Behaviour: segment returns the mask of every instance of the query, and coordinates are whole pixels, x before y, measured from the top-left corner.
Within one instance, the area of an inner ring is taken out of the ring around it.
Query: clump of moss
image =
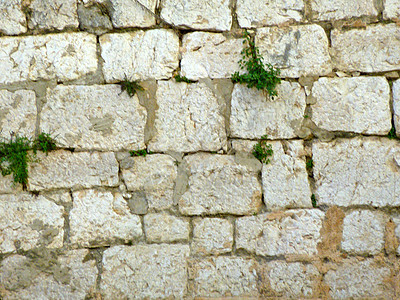
[[[140,150],[133,150],[129,152],[132,157],[141,156],[145,157],[148,153],[149,154],[146,150],[147,149],[144,149]]]

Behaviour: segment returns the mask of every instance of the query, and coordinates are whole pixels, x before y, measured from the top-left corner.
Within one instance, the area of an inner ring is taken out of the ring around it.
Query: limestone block
[[[157,152],[176,151],[181,152],[212,151],[217,151],[226,147],[227,142],[225,126],[225,120],[223,114],[223,103],[219,103],[218,99],[214,92],[204,83],[177,83],[173,81],[159,81],[156,95],[158,108],[156,111],[155,128],[155,134],[149,143],[149,150]]]
[[[298,22],[302,21],[303,19],[304,4],[302,0],[279,0],[269,1],[247,0],[237,0],[237,9],[236,9],[239,25],[243,28],[250,28],[273,25],[277,25],[285,23]]]
[[[313,84],[312,95],[316,100],[316,104],[312,106],[313,115],[313,120],[320,128],[332,131],[345,131],[365,134],[386,135],[391,128],[390,89],[389,85],[385,77],[355,77],[351,78],[321,78]]]
[[[395,235],[397,238],[398,244],[399,242],[398,246],[399,245],[397,249],[397,254],[400,255],[400,215],[398,216],[393,218],[394,223],[396,226],[395,231]]]
[[[200,78],[231,78],[232,74],[240,69],[238,62],[241,57],[240,53],[243,48],[243,44],[242,39],[229,39],[218,33],[195,32],[184,35],[183,39],[181,67],[182,75],[192,80],[197,80]]]
[[[393,102],[394,119],[394,123],[396,131],[397,136],[400,136],[400,79],[395,81],[394,81],[392,86]]]
[[[79,23],[79,28],[84,31],[98,35],[102,35],[108,31],[113,29],[113,27],[109,16],[102,11],[102,7],[97,5],[90,5],[86,6],[83,4],[79,3],[77,8]]]
[[[383,15],[384,19],[389,19],[400,18],[400,1],[398,0],[387,0],[384,2],[384,6]]]
[[[0,269],[0,281],[3,288],[0,293],[4,300],[13,299],[29,300],[32,299],[84,299],[90,292],[95,290],[98,270],[94,259],[87,259],[90,250],[85,249],[68,251],[58,257],[50,253],[38,252],[34,258],[18,255],[13,255],[8,257],[2,261]]]
[[[119,167],[114,154],[109,152],[95,152],[91,153],[85,152],[77,152],[73,153],[61,150],[52,152],[47,157],[45,154],[38,152],[39,163],[32,163],[29,167],[29,175],[28,190],[33,191],[39,191],[48,189],[65,188],[77,189],[84,188],[88,188],[98,186],[118,186],[118,175]]]
[[[25,251],[30,250],[36,247],[59,248],[63,246],[64,222],[63,214],[65,209],[42,196],[37,197],[24,193],[20,193],[13,195],[0,195],[0,228],[1,235],[0,238],[0,253],[5,253],[14,252],[21,249]]]
[[[378,12],[374,0],[352,0],[354,1],[340,0],[327,1],[321,0],[311,0],[311,8],[313,12],[313,19],[320,21],[324,21],[344,19],[348,18],[366,16],[377,18]]]
[[[261,206],[261,185],[258,179],[258,171],[249,166],[239,164],[235,162],[234,156],[226,155],[214,155],[201,153],[184,157],[184,163],[186,163],[188,168],[188,177],[187,189],[183,194],[179,200],[179,209],[182,214],[189,215],[216,214],[226,214],[243,215],[252,214],[258,211]]]
[[[0,0],[0,20],[2,20],[0,23],[0,32],[1,32],[7,35],[16,35],[21,33],[25,33],[27,30],[26,22],[26,18],[22,10],[21,4],[22,0]]]
[[[148,27],[152,26],[156,24],[156,20],[154,16],[157,3],[157,0],[139,0],[141,1],[133,0],[110,0],[111,8],[111,17],[113,26],[118,28],[135,27]]]
[[[254,254],[265,256],[275,256],[292,254],[303,255],[313,255],[317,254],[317,244],[321,241],[320,232],[325,214],[319,210],[313,209],[307,209],[305,210],[288,210],[281,214],[272,213],[255,216],[238,218],[236,222],[236,245],[237,249],[244,249]]]
[[[400,176],[399,170],[400,162],[400,145],[395,141],[384,138],[357,138],[353,139],[338,139],[332,142],[326,143],[321,142],[313,143],[313,158],[314,166],[313,170],[316,188],[316,195],[320,204],[344,206],[361,205],[370,205],[375,207],[396,206],[400,206],[400,191],[398,187]]]
[[[122,241],[126,243],[143,236],[141,221],[139,216],[131,214],[128,206],[122,195],[109,192],[104,192],[93,190],[85,190],[73,193],[73,207],[70,213],[70,241],[74,246],[83,247],[89,247],[107,246],[116,241]]]
[[[166,214],[156,213],[154,214],[148,214],[144,216],[144,228],[146,236],[146,240],[149,242],[164,243],[182,241],[187,241],[189,238],[190,229],[189,225],[189,221],[186,219],[180,218]]]
[[[281,210],[287,208],[311,208],[312,204],[310,199],[312,194],[310,188],[306,166],[304,146],[302,141],[285,141],[283,142],[273,142],[271,143],[274,154],[269,164],[263,164],[262,171],[262,182],[264,198],[264,202],[268,210]]]
[[[30,16],[29,20],[28,25],[30,29],[39,28],[37,29],[55,30],[62,30],[66,28],[77,28],[79,24],[77,12],[77,4],[76,0],[31,0],[29,7],[30,12]]]
[[[208,1],[196,0],[189,1],[183,0],[167,0],[162,2],[161,17],[163,19],[167,22],[182,28],[187,28],[207,30],[229,31],[231,29],[232,21],[231,12],[229,0],[212,0]]]
[[[44,106],[41,112],[41,121],[40,125],[41,131],[52,133],[60,147],[91,149],[110,150],[116,151],[124,149],[130,150],[134,150],[146,148],[144,141],[144,131],[147,113],[145,108],[139,104],[139,100],[137,96],[130,98],[126,92],[121,93],[121,88],[117,85],[94,85],[88,86],[66,85],[68,86],[60,85],[55,88],[47,90],[47,102]]]
[[[400,40],[396,38],[400,35],[400,28],[394,24],[369,26],[365,29],[354,29],[346,31],[342,31],[335,29],[331,32],[332,50],[331,52],[334,65],[338,70],[350,72],[358,71],[361,72],[382,72],[396,70],[400,68],[400,53],[398,50],[400,47]]]
[[[258,296],[257,283],[257,272],[256,274],[257,263],[255,260],[236,257],[225,257],[221,256],[219,257],[206,259],[192,262],[189,272],[189,276],[194,285],[193,290],[193,296],[214,297],[225,297],[229,296],[240,297],[245,297]]]
[[[139,245],[135,246],[118,246],[112,247],[103,252],[103,270],[101,284],[100,288],[104,299],[109,299],[124,298],[128,299],[147,298],[184,298],[187,291],[187,264],[186,260],[189,255],[189,247],[186,245]]]
[[[267,134],[269,139],[287,139],[296,137],[295,131],[299,129],[303,118],[306,106],[306,98],[304,90],[298,83],[282,81],[277,87],[278,96],[273,99],[267,98],[264,91],[260,91],[255,88],[249,89],[244,85],[236,84],[232,93],[231,108],[230,125],[231,135],[234,137],[254,139]]]
[[[133,161],[133,165],[131,168],[122,170],[122,176],[129,191],[132,191],[138,193],[142,192],[144,197],[147,201],[150,209],[155,209],[157,210],[170,208],[173,204],[173,191],[175,182],[177,175],[177,167],[173,158],[168,155],[155,154],[153,155],[148,155],[145,157],[134,157],[129,159]]]
[[[106,34],[100,37],[101,56],[104,61],[103,66],[103,74],[107,82],[116,82],[126,80],[167,79],[171,77],[173,71],[179,66],[179,37],[171,30],[159,29],[144,31],[140,30],[134,32]]]
[[[17,135],[31,138],[34,136],[36,124],[36,117],[37,113],[35,92],[30,90],[20,90],[13,93],[6,90],[0,90],[0,104],[1,102],[0,111],[0,137],[8,140],[10,137],[10,133],[14,132]]]
[[[90,34],[78,32],[79,33],[65,33],[37,36],[11,37],[0,37],[0,47],[2,51],[0,58],[0,84],[9,84],[21,81],[32,80],[45,80],[56,79],[60,81],[73,80],[87,74],[95,72],[97,68],[96,43],[96,36]]]
[[[193,237],[191,246],[193,253],[198,254],[206,255],[211,254],[215,255],[232,252],[233,243],[233,226],[228,220],[216,218],[207,218],[203,219],[199,218],[193,221]]]
[[[328,50],[328,39],[323,28],[318,25],[300,25],[302,26],[278,27],[270,27],[258,29],[255,39],[256,45],[264,59],[264,63],[269,63],[276,67],[281,68],[281,77],[292,77],[297,78],[301,76],[322,75],[326,75],[332,71],[331,59]]]
[[[0,172],[0,194],[3,194],[21,192],[22,190],[22,185],[17,183],[14,183],[12,174],[6,176],[2,176]]]

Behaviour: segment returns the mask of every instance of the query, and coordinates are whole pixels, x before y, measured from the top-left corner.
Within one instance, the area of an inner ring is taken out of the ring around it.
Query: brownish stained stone
[[[394,220],[389,220],[386,225],[385,232],[385,253],[388,255],[396,255],[396,251],[399,246],[400,242],[395,235],[396,224],[392,221]]]

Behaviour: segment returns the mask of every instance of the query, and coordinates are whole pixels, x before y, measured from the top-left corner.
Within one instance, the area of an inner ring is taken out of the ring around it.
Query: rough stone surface
[[[383,15],[384,19],[389,19],[400,18],[400,1],[398,0],[387,0],[384,2],[384,6]]]
[[[96,261],[92,259],[87,260],[89,251],[85,249],[68,251],[57,257],[50,254],[42,253],[38,252],[36,258],[32,259],[19,255],[13,255],[8,257],[2,261],[0,269],[0,285],[3,289],[0,290],[0,294],[4,300],[13,299],[29,300],[32,299],[84,299],[86,295],[95,289],[97,274]]]
[[[320,21],[336,20],[355,17],[368,16],[373,17],[377,17],[378,13],[374,0],[352,0],[354,1],[340,0],[327,1],[321,0],[311,0],[311,8],[313,12],[313,18]]]
[[[385,283],[385,279],[390,275],[390,269],[384,266],[375,265],[372,260],[367,260],[359,262],[351,260],[352,261],[346,261],[342,264],[338,266],[336,270],[332,270],[328,271],[324,278],[325,283],[330,287],[330,295],[335,299],[343,299],[363,297],[367,297],[388,299],[392,299],[393,296],[392,291]]]
[[[232,252],[233,243],[233,226],[228,220],[215,218],[211,218],[199,219],[201,218],[193,220],[193,238],[191,246],[193,253],[198,254],[206,255],[211,254],[215,255]]]
[[[299,22],[303,20],[304,4],[302,0],[279,0],[269,1],[247,0],[238,0],[237,3],[237,11],[236,9],[239,25],[243,28],[251,28],[272,25],[277,25],[285,23]]]
[[[263,57],[265,63],[270,63],[274,66],[280,68],[282,77],[292,77],[297,78],[301,76],[322,75],[326,75],[332,71],[331,59],[328,50],[328,39],[323,28],[318,25],[306,25],[302,26],[278,27],[259,28],[255,38],[257,48],[259,46],[260,53]]]
[[[78,11],[79,25],[80,29],[87,32],[95,34],[100,35],[105,33],[113,28],[111,21],[108,15],[104,14],[101,9],[98,5],[90,5],[86,6],[82,4],[78,4],[78,8],[77,13]]]
[[[101,285],[101,291],[105,299],[128,298],[126,299],[147,298],[183,298],[187,291],[187,264],[186,260],[189,255],[189,247],[185,245],[139,245],[130,247],[126,246],[117,246],[106,250],[103,255],[103,269]]]
[[[335,66],[338,70],[352,72],[356,71],[363,72],[380,72],[396,70],[400,68],[400,53],[398,50],[400,47],[400,40],[397,38],[400,34],[400,28],[394,24],[381,25],[369,26],[365,29],[355,29],[346,31],[342,31],[335,29],[331,32],[332,48],[332,57]]]
[[[399,206],[400,202],[400,191],[398,187],[400,176],[399,170],[400,162],[400,146],[396,141],[383,138],[355,138],[353,139],[338,139],[332,142],[326,143],[321,142],[313,143],[313,158],[314,166],[313,170],[316,187],[316,195],[320,204],[344,206],[361,205],[370,205],[375,207],[394,206]]]
[[[148,155],[145,157],[138,157],[130,158],[134,165],[131,168],[122,170],[122,176],[127,186],[128,190],[136,193],[136,196],[141,196],[147,200],[150,209],[157,209],[157,210],[170,208],[173,204],[173,192],[176,176],[177,178],[177,167],[173,158],[168,155],[155,154],[153,155]]]
[[[189,221],[186,219],[180,218],[165,214],[147,214],[144,218],[144,230],[145,228],[146,239],[148,242],[163,243],[182,241],[187,241],[189,238],[190,227],[189,226]]]
[[[135,27],[149,27],[156,24],[156,20],[154,16],[157,3],[157,0],[139,0],[141,1],[133,0],[110,0],[111,8],[111,17],[113,25],[118,28]]]
[[[156,131],[155,136],[149,141],[149,150],[158,152],[175,151],[181,152],[212,151],[217,151],[222,148],[226,148],[227,141],[225,127],[225,120],[223,114],[223,104],[219,102],[217,97],[212,90],[203,83],[177,83],[173,81],[159,81],[156,95],[158,108],[156,112],[156,117],[154,126]]]
[[[0,0],[0,20],[2,20],[0,23],[0,32],[1,32],[7,35],[16,35],[21,33],[25,33],[27,30],[26,22],[26,18],[22,10],[22,5],[21,7],[22,0]]]
[[[12,132],[20,136],[31,138],[34,136],[36,124],[36,117],[37,113],[35,92],[28,90],[20,90],[13,93],[6,90],[0,90],[0,137],[3,138],[9,139]]]
[[[400,255],[400,215],[398,216],[393,218],[394,223],[396,227],[395,230],[395,235],[399,244],[397,245],[399,245],[397,249],[397,254]]]
[[[236,224],[236,245],[237,249],[243,249],[255,254],[265,256],[275,256],[292,254],[305,255],[315,255],[317,252],[317,244],[321,241],[320,232],[325,214],[319,210],[309,209],[307,210],[290,210],[280,214],[265,214],[257,216],[245,217],[237,219]]]
[[[184,35],[183,38],[182,54],[181,67],[182,75],[192,80],[196,80],[200,78],[231,78],[232,74],[240,69],[238,62],[240,60],[243,47],[242,39],[229,39],[218,33],[194,32]]]
[[[321,78],[313,84],[312,95],[316,100],[316,104],[312,106],[313,120],[320,128],[332,131],[346,131],[366,134],[387,135],[391,127],[390,92],[390,88],[387,80],[383,77],[355,77],[351,78]]]
[[[256,270],[257,264],[255,260],[235,257],[217,257],[204,260],[195,261],[191,263],[191,267],[189,273],[190,279],[193,280],[193,290],[194,296],[215,297],[225,297],[230,296],[243,297],[258,296],[257,285],[257,275]]]
[[[236,84],[232,93],[230,123],[231,134],[233,137],[248,138],[255,139],[267,134],[269,139],[283,139],[296,137],[295,131],[299,129],[303,118],[306,106],[306,98],[304,90],[298,83],[283,81],[277,88],[278,95],[274,100],[266,97],[265,93],[254,88],[250,89],[244,85]]]
[[[144,131],[147,113],[145,108],[140,105],[137,96],[131,97],[125,92],[121,93],[121,88],[117,85],[100,85],[84,86],[70,85],[66,86],[60,85],[53,89],[47,89],[47,102],[42,109],[40,126],[42,132],[51,132],[61,147],[90,149],[111,150],[117,151],[122,149],[133,150],[142,149],[146,147],[144,143]]]
[[[186,28],[209,30],[215,30],[226,31],[230,30],[232,23],[231,11],[229,6],[230,4],[229,0],[212,0],[208,1],[196,0],[189,1],[183,0],[167,0],[162,3],[161,17],[167,22],[179,27]]]
[[[138,31],[127,33],[120,33],[108,34],[100,36],[101,56],[104,60],[103,69],[103,73],[107,82],[113,82],[122,81],[126,79],[130,80],[161,79],[167,79],[171,77],[173,71],[178,67],[179,63],[178,59],[179,53],[179,37],[171,30],[159,29],[144,31]]]
[[[0,58],[0,84],[8,84],[20,81],[45,79],[44,80],[56,79],[63,81],[76,79],[84,75],[95,72],[97,68],[96,45],[96,36],[85,33],[63,33],[38,36],[10,37],[0,37],[0,47],[2,51]]]
[[[21,192],[22,190],[22,185],[20,184],[14,183],[12,174],[6,176],[2,176],[0,172],[0,194],[3,194]]]
[[[223,155],[215,155],[200,153],[195,155],[185,156],[184,161],[188,167],[188,178],[187,190],[184,192],[179,200],[179,209],[182,214],[191,215],[214,214],[224,213],[228,214],[241,215],[251,214],[257,212],[261,206],[261,185],[258,179],[258,171],[248,166],[236,163],[233,156]]]
[[[400,80],[395,80],[397,81],[394,81],[392,86],[393,100],[394,122],[397,136],[400,136]]]
[[[271,142],[274,153],[269,164],[263,164],[262,173],[262,182],[264,198],[264,202],[268,210],[278,210],[288,208],[311,208],[312,204],[310,198],[312,194],[310,188],[306,166],[305,154],[303,141],[285,141],[281,142]]]
[[[64,222],[63,214],[64,208],[50,201],[42,196],[37,197],[24,193],[14,195],[0,195],[0,228],[1,235],[0,238],[0,253],[5,253],[14,252],[21,249],[25,251],[38,247],[59,248],[63,246]]]
[[[119,194],[114,194],[110,192],[104,192],[93,190],[86,190],[73,193],[73,207],[70,213],[70,242],[74,245],[81,247],[105,246],[109,245],[114,241],[122,241],[126,243],[142,236],[142,226],[139,216],[131,214],[128,206],[123,197]]]
[[[59,150],[61,151],[50,152],[48,156],[38,152],[39,163],[32,163],[29,168],[29,175],[28,190],[33,191],[39,191],[47,189],[64,188],[73,188],[71,189],[88,188],[98,186],[116,186],[118,183],[118,173],[119,167],[114,154],[109,152],[102,153],[96,152],[92,153],[84,152],[80,152],[72,153],[68,151]]]

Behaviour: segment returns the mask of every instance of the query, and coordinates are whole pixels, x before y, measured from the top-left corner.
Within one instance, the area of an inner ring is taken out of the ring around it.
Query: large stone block
[[[25,33],[27,31],[26,18],[22,10],[22,5],[21,7],[22,0],[0,0],[0,20],[2,20],[0,23],[0,32],[1,32],[7,35],[16,35],[21,33]]]
[[[87,74],[95,72],[97,68],[96,43],[96,36],[85,33],[63,33],[38,36],[10,37],[0,37],[0,47],[2,51],[0,58],[0,84],[10,84],[16,82],[30,80],[45,80],[56,79],[60,81],[73,80]]]
[[[356,138],[352,139],[340,139],[327,143],[318,142],[313,144],[313,157],[314,167],[313,169],[316,187],[316,196],[320,204],[344,206],[361,205],[370,205],[375,207],[396,206],[400,206],[400,191],[397,187],[399,183],[400,175],[399,171],[400,165],[400,145],[395,141],[384,138]]]
[[[400,18],[400,0],[387,0],[384,2],[384,6],[383,15],[384,19],[391,19]]]
[[[393,102],[394,122],[395,127],[397,136],[400,136],[400,79],[395,81],[394,80],[392,87]]]
[[[396,70],[400,68],[400,53],[398,50],[400,47],[400,40],[397,38],[400,34],[400,28],[394,24],[389,24],[383,25],[379,24],[374,26],[369,26],[365,29],[355,29],[344,31],[334,29],[331,34],[332,48],[332,58],[335,66],[338,70],[350,72],[356,71],[365,72],[382,72]]]
[[[107,249],[103,255],[103,270],[101,284],[101,292],[105,299],[109,299],[124,298],[128,299],[147,298],[184,298],[187,292],[187,264],[186,260],[189,255],[189,247],[185,245],[139,245],[137,246],[118,246]]]
[[[376,2],[373,0],[355,0],[351,1],[343,0],[333,0],[329,1],[319,0],[311,0],[311,8],[313,13],[313,17],[315,20],[322,21],[336,20],[349,18],[356,17],[367,16],[376,18],[378,15],[378,11],[376,7]]]
[[[215,155],[200,153],[195,155],[185,156],[184,162],[187,166],[188,178],[187,189],[182,195],[179,200],[179,209],[182,214],[189,215],[218,214],[226,214],[243,215],[252,214],[258,211],[261,206],[261,185],[258,179],[258,170],[248,166],[239,164],[235,160],[234,156],[224,155]]]
[[[111,10],[111,17],[113,26],[118,28],[135,27],[148,27],[152,26],[156,24],[155,11],[157,3],[157,0],[139,0],[141,1],[133,0],[110,0]]]
[[[383,77],[354,77],[352,78],[321,78],[313,84],[312,95],[316,100],[316,104],[312,106],[313,120],[320,128],[332,131],[345,131],[365,134],[386,135],[389,131],[391,127],[390,92],[390,88],[387,80]]]
[[[290,77],[297,78],[301,76],[320,75],[326,75],[332,71],[331,59],[328,50],[328,39],[323,28],[318,25],[300,25],[302,26],[278,27],[270,27],[258,29],[255,39],[256,45],[264,59],[264,63],[269,63],[276,67],[281,68],[281,77]]]
[[[126,80],[167,79],[171,77],[173,71],[179,66],[179,37],[171,30],[159,29],[144,31],[141,30],[133,32],[106,34],[100,37],[101,56],[104,61],[103,66],[103,74],[107,82],[116,82]]]
[[[126,92],[122,93],[120,87],[116,85],[68,86],[59,85],[54,89],[47,89],[47,102],[42,109],[40,117],[41,119],[40,125],[41,131],[52,133],[60,147],[91,149],[110,150],[116,151],[124,149],[129,150],[134,150],[146,148],[144,141],[144,131],[147,113],[145,108],[139,104],[139,100],[137,96],[129,97]]]
[[[188,219],[179,218],[171,215],[159,213],[154,213],[152,214],[148,214],[144,216],[144,226],[146,237],[147,242],[163,243],[185,241],[189,239],[190,228]]]
[[[227,142],[225,126],[225,119],[223,115],[224,104],[206,84],[202,83],[195,83],[191,84],[183,83],[177,83],[173,81],[159,81],[156,95],[158,108],[156,111],[156,117],[154,125],[155,129],[155,134],[149,143],[149,150],[157,152],[175,151],[179,152],[216,151],[226,147]]]

